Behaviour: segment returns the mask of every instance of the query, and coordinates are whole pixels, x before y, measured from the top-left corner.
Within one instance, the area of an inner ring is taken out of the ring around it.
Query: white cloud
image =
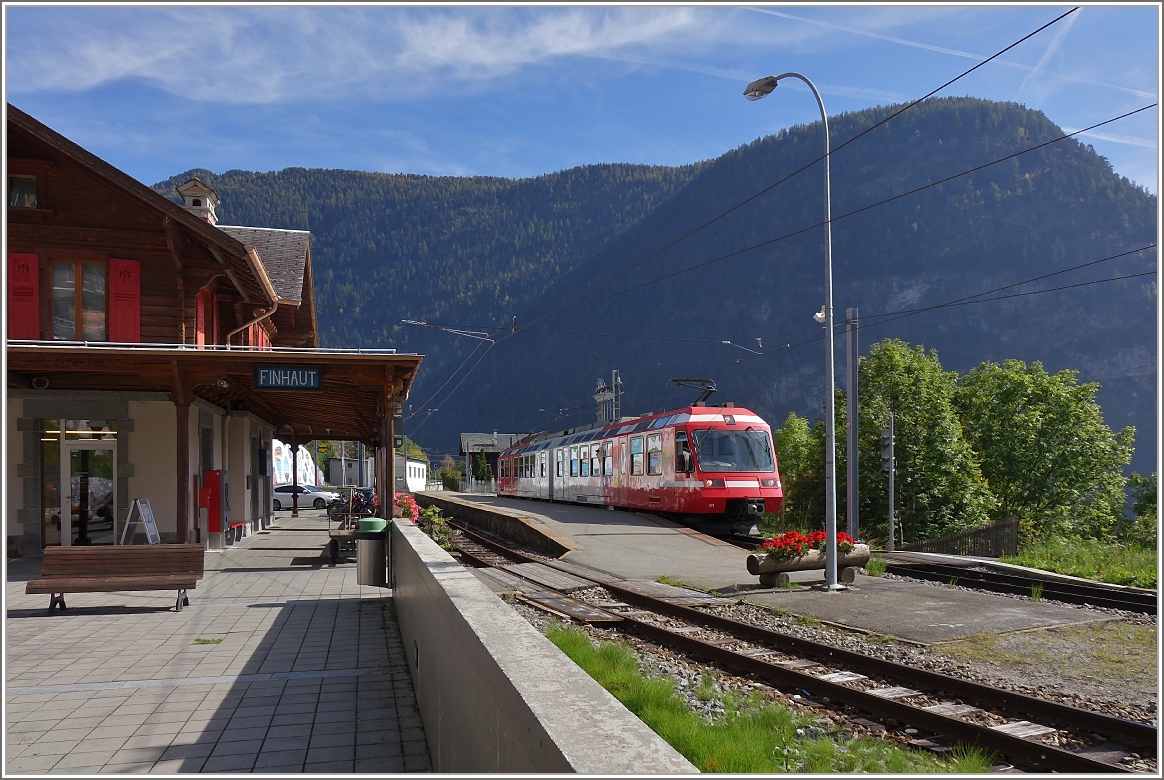
[[[441,88],[453,90],[492,79],[547,60],[570,57],[618,57],[619,53],[715,43],[709,12],[694,8],[564,8],[514,9],[342,7],[338,8],[186,8],[39,8],[34,15],[13,14],[24,43],[17,57],[9,47],[8,87],[16,91],[83,90],[122,79],[140,79],[185,98],[242,103],[275,103],[308,97],[367,96],[390,98]]]

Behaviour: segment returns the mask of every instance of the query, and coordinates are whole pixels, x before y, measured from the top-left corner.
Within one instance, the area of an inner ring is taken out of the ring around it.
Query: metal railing
[[[1009,518],[990,525],[926,540],[901,547],[903,551],[925,552],[955,555],[996,558],[1017,555],[1018,547],[1018,518]]]
[[[469,483],[461,482],[459,486],[461,492],[475,494],[496,494],[496,481],[492,479],[488,480],[474,480]]]

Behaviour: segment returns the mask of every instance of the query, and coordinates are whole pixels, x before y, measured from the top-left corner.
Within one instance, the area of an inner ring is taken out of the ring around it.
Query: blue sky
[[[114,6],[5,3],[5,86],[7,100],[148,185],[194,167],[267,171],[294,166],[427,174],[526,177],[589,163],[622,162],[675,165],[711,158],[781,128],[818,119],[818,108],[805,86],[791,80],[765,101],[750,103],[741,96],[745,83],[760,76],[798,70],[816,83],[830,115],[920,97],[1072,7],[1055,5],[545,6]],[[941,93],[1016,102],[1038,109],[1069,133],[1156,102],[1159,84],[1160,6],[1089,4]],[[1159,109],[1153,109],[1082,136],[1121,173],[1154,193],[1159,189]]]

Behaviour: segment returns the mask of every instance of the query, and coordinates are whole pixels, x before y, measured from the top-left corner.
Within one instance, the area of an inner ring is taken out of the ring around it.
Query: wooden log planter
[[[747,569],[750,574],[759,576],[759,583],[765,587],[784,587],[790,582],[789,572],[825,568],[825,551],[813,549],[797,557],[781,559],[765,554],[750,554],[747,559]],[[839,580],[850,585],[855,579],[856,568],[864,566],[870,560],[870,550],[867,544],[857,544],[847,553],[838,552],[837,563]]]

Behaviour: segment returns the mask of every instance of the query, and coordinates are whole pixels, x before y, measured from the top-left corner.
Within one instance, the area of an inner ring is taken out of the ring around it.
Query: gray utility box
[[[387,556],[388,534],[387,530],[371,532],[357,531],[352,536],[356,542],[357,554],[357,581],[359,585],[387,587]]]

